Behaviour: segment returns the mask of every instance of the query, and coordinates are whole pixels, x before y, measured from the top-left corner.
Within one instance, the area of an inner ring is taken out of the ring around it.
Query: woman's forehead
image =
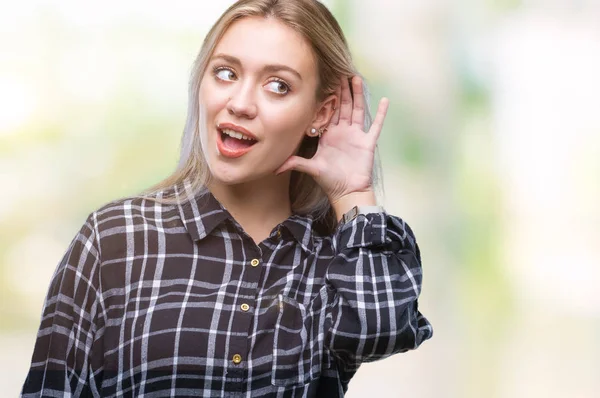
[[[238,59],[242,64],[244,68],[261,69],[266,65],[284,65],[297,71],[303,76],[303,80],[311,74],[316,74],[315,59],[311,46],[303,36],[282,22],[274,18],[254,17],[246,17],[235,22],[228,28],[218,43],[213,54],[224,54]]]

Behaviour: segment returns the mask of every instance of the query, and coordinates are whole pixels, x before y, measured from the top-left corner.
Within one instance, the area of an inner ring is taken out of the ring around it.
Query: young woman
[[[172,176],[141,196],[115,201],[90,214],[53,275],[23,396],[128,397],[240,396],[313,397],[344,396],[349,381],[361,364],[417,347],[432,335],[432,327],[417,309],[422,277],[419,250],[408,224],[377,206],[374,191],[373,165],[376,145],[389,103],[382,98],[371,126],[362,82],[353,66],[345,38],[331,13],[316,0],[241,0],[229,8],[209,31],[193,69],[180,164]]]

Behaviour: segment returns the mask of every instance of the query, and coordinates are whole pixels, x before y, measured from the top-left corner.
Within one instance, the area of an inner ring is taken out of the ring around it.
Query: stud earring
[[[317,137],[318,135],[319,139],[326,130],[327,132],[327,129],[323,127],[322,127],[317,130],[316,128],[312,128],[310,131],[310,135],[313,137]]]

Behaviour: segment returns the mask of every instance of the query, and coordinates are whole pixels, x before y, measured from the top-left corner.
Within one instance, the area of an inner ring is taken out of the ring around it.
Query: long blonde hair
[[[208,64],[217,44],[230,25],[241,18],[253,16],[277,19],[301,34],[310,44],[316,58],[319,78],[316,96],[319,102],[334,93],[342,75],[350,78],[358,73],[353,63],[347,43],[341,28],[332,14],[323,4],[316,0],[239,0],[227,9],[209,31],[193,65],[190,82],[187,118],[181,143],[180,159],[176,170],[168,177],[142,193],[143,197],[171,204],[178,200],[175,196],[162,196],[158,200],[155,193],[168,191],[174,186],[186,186],[187,201],[204,192],[211,176],[202,151],[199,132],[199,89]],[[311,176],[292,170],[289,191],[292,211],[296,214],[311,215],[325,227],[326,233],[334,230],[337,221],[328,198]],[[299,149],[298,156],[309,158],[315,154],[318,143],[316,139],[305,138]],[[373,187],[378,187],[380,176],[377,156],[373,176]],[[364,129],[368,131],[372,121],[367,105]],[[364,85],[365,104],[369,104],[368,89]]]

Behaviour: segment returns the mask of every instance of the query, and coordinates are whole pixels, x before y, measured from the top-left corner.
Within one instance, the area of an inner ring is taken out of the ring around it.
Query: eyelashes
[[[228,67],[220,66],[216,66],[214,67],[213,68],[213,75],[219,79],[219,80],[228,81],[235,81],[237,77],[234,70]]]
[[[280,78],[276,77],[271,77],[267,83],[263,87],[267,88],[267,90],[277,95],[282,96],[286,95],[292,91],[291,85],[284,80]],[[229,82],[238,80],[237,74],[233,68],[226,66],[221,66],[217,65],[212,68],[213,76],[220,81]]]
[[[234,81],[236,76],[235,77],[235,72],[233,69],[223,66],[215,66],[213,69],[213,75],[218,78],[216,79],[227,81]],[[225,75],[230,75],[228,76]]]
[[[269,82],[268,82],[266,86],[270,86],[272,89],[270,91],[280,95],[284,95],[290,92],[291,90],[290,86],[284,81],[282,79],[276,78],[272,78],[274,79]],[[280,89],[283,87],[283,90]]]

